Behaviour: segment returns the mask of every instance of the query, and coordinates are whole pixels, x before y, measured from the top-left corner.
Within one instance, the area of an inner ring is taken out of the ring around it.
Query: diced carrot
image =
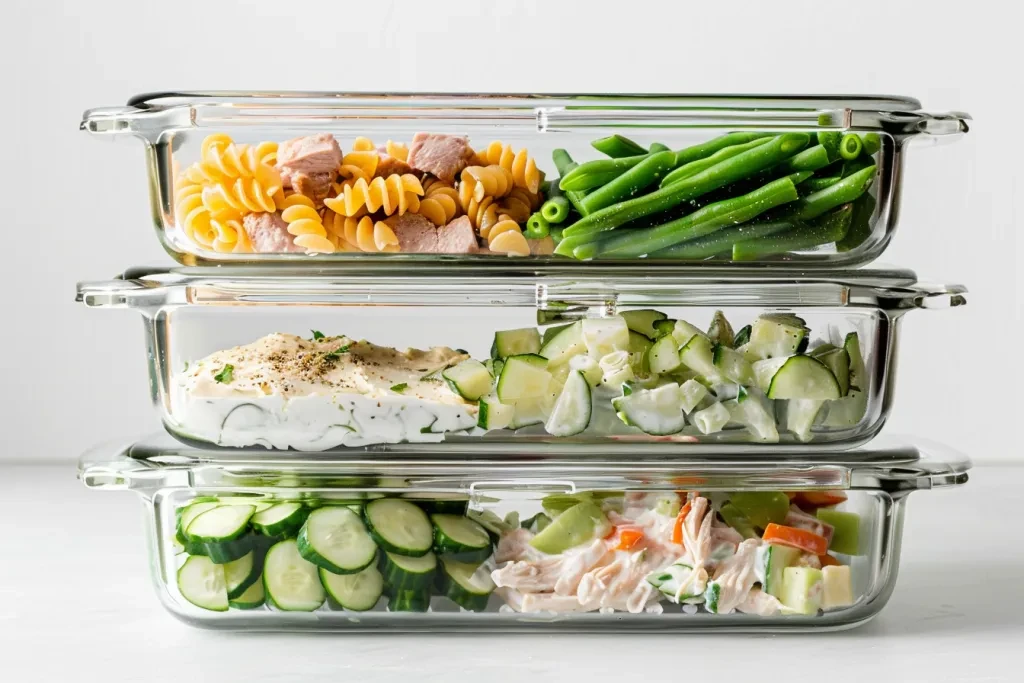
[[[672,542],[681,545],[683,544],[683,535],[682,530],[685,519],[691,508],[691,503],[687,502],[680,510],[676,518],[673,530]]]
[[[606,540],[610,539],[618,533],[618,527],[612,525],[609,531],[602,539]]]
[[[632,550],[643,539],[644,535],[642,531],[635,529],[625,529],[619,534],[620,541],[617,547],[618,550]]]
[[[829,566],[841,566],[842,563],[840,562],[834,557],[826,553],[818,556],[822,567]]]
[[[839,504],[847,500],[846,494],[840,491],[802,491],[797,493],[794,502],[801,507],[810,507],[812,508],[830,506]]]
[[[781,525],[774,523],[769,523],[766,527],[762,538],[766,541],[796,548],[815,555],[823,555],[827,553],[828,542],[825,537],[807,530]]]

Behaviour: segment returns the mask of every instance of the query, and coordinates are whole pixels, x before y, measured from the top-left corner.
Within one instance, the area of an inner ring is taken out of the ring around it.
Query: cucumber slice
[[[651,340],[656,339],[659,335],[655,326],[658,321],[667,320],[667,315],[659,311],[651,309],[640,309],[621,312],[621,316],[625,321],[628,329],[644,336]]]
[[[850,386],[850,363],[849,356],[846,349],[838,348],[812,355],[816,358],[831,370],[837,381],[839,386],[840,396],[847,396]]]
[[[238,560],[253,550],[257,545],[256,541],[258,537],[253,534],[248,534],[232,540],[212,543],[210,542],[201,544],[203,549],[203,554],[207,556],[216,564],[227,564]]]
[[[259,608],[265,604],[265,592],[262,577],[258,576],[256,581],[251,585],[240,595],[234,599],[230,599],[228,603],[231,608],[246,610]]]
[[[557,554],[607,534],[611,526],[600,507],[593,502],[584,500],[569,508],[552,521],[553,522],[531,539],[530,545],[539,551],[550,554]]]
[[[733,382],[747,385],[754,384],[755,378],[751,365],[741,353],[721,343],[717,343],[713,346],[712,357],[713,363],[722,377]]]
[[[396,554],[416,557],[424,555],[431,550],[433,542],[433,527],[429,519],[422,509],[407,501],[394,498],[386,498],[373,501],[367,504],[364,511],[366,524],[373,539],[383,550]]]
[[[760,398],[741,386],[737,398],[725,403],[730,413],[730,419],[746,427],[754,437],[761,441],[773,443],[780,441],[776,421],[768,406]]]
[[[824,425],[831,427],[842,427],[847,428],[855,426],[863,419],[867,411],[868,391],[868,379],[857,333],[848,333],[845,338],[843,347],[848,356],[850,371],[850,381],[849,394],[837,401],[831,402],[828,407],[828,413]]]
[[[589,425],[592,414],[592,394],[591,387],[584,373],[577,371],[570,374],[561,392],[545,425],[545,430],[551,435],[564,437],[582,433]]]
[[[809,567],[799,567],[791,566],[784,569],[783,586],[779,600],[784,605],[798,614],[811,615],[816,614],[821,606],[823,591],[823,575],[820,569]]]
[[[632,366],[634,373],[637,377],[648,377],[651,373],[649,362],[648,353],[653,344],[651,339],[634,331],[629,330],[629,338],[628,351],[630,355],[630,365]]]
[[[721,403],[713,403],[712,405],[704,409],[691,413],[690,418],[692,422],[702,434],[707,435],[721,431],[728,423],[731,417],[728,409]]]
[[[570,359],[568,366],[570,371],[577,371],[582,373],[591,387],[596,387],[601,383],[603,376],[603,371],[600,366],[599,362],[595,359],[585,355],[578,355]]]
[[[403,591],[419,591],[428,590],[433,584],[437,566],[437,558],[434,553],[430,552],[420,557],[409,557],[385,552],[382,570],[384,581],[392,593]]]
[[[341,575],[330,572],[323,568],[319,569],[319,577],[323,587],[332,600],[346,610],[355,611],[368,611],[376,605],[383,593],[384,585],[383,577],[375,566],[369,566],[359,572]]]
[[[256,551],[251,551],[241,558],[232,562],[223,564],[226,590],[228,599],[232,600],[238,598],[260,579],[262,571],[262,558],[258,557]]]
[[[448,598],[464,609],[472,611],[485,611],[490,595],[495,590],[495,585],[490,576],[490,572],[486,566],[461,562],[442,556],[441,561],[443,574],[442,589]]]
[[[537,398],[542,396],[547,392],[551,379],[551,375],[547,368],[547,361],[543,356],[532,354],[510,356],[506,359],[498,380],[496,392],[499,399],[504,403],[511,403],[522,399]]]
[[[761,391],[767,393],[771,385],[771,380],[782,366],[789,360],[789,357],[781,357],[757,361],[751,364],[754,376],[754,382]]]
[[[707,339],[707,337],[704,332],[695,326],[684,320],[677,320],[673,326],[672,333],[680,347],[685,346],[694,336],[698,336]]]
[[[691,378],[684,381],[680,386],[680,394],[681,400],[680,405],[684,413],[689,414],[710,394],[708,388],[696,380]]]
[[[521,328],[512,330],[496,331],[491,350],[491,357],[495,359],[504,359],[510,356],[525,354],[536,354],[540,351],[541,342],[539,331],[535,328]]]
[[[651,574],[646,578],[647,582],[668,598],[670,602],[678,604],[683,601],[700,597],[706,591],[706,583],[701,580],[695,581],[689,585],[688,590],[683,588],[693,571],[692,565],[681,562],[676,563]]]
[[[666,435],[678,433],[686,426],[686,416],[682,408],[683,399],[679,385],[674,383],[668,383],[654,389],[644,389],[636,390],[629,394],[613,399],[612,404],[625,424],[638,428],[650,435]]]
[[[769,544],[758,550],[763,554],[764,577],[763,588],[768,594],[781,599],[783,594],[784,574],[785,569],[792,566],[799,560],[801,553],[800,549],[774,544]]]
[[[713,614],[718,613],[718,608],[721,591],[721,585],[717,582],[713,581],[709,581],[704,594],[704,605],[708,612]]]
[[[436,553],[444,555],[449,554],[456,554],[468,562],[482,562],[490,555],[491,547],[490,537],[485,528],[473,520],[463,516],[440,514],[433,514],[430,518],[434,528],[434,549]]]
[[[553,368],[568,362],[572,357],[586,353],[586,344],[583,338],[582,327],[582,320],[560,328],[548,339],[548,334],[551,330],[545,332],[545,340],[538,353],[548,360],[548,365]]]
[[[318,567],[304,559],[299,552],[297,543],[293,538],[276,543],[271,547],[266,556],[264,566],[264,587],[268,600],[279,609],[286,611],[313,611],[319,608],[327,598],[318,575]]]
[[[468,359],[442,371],[442,376],[453,391],[463,398],[469,401],[475,401],[491,391],[493,378],[487,368],[477,360]]]
[[[807,336],[809,331],[804,321],[796,316],[785,314],[762,315],[753,323],[748,344],[746,348],[746,354],[756,359],[765,359],[791,355],[798,353],[802,344],[806,344]]]
[[[415,503],[428,513],[433,513],[459,515],[465,515],[468,504],[468,497],[464,495],[427,492],[414,492],[401,495],[402,497]]]
[[[716,310],[713,317],[707,333],[708,338],[713,342],[733,348],[735,341],[735,336],[731,325],[721,310]]]
[[[767,394],[771,399],[813,399],[828,400],[840,398],[840,388],[835,376],[821,361],[807,356],[794,356],[787,359],[772,378]]]
[[[283,502],[261,511],[256,512],[253,516],[251,522],[254,528],[263,535],[271,537],[290,537],[298,533],[309,513],[309,508],[302,503],[292,502]]]
[[[377,547],[358,514],[344,506],[330,506],[320,508],[310,513],[296,540],[300,555],[309,562],[336,574],[351,574],[359,572],[375,562]]]
[[[721,383],[719,369],[715,367],[711,341],[701,333],[692,335],[685,345],[680,350],[680,359],[685,366],[695,371],[713,384]]]
[[[179,591],[186,600],[192,604],[203,609],[214,611],[227,611],[228,603],[224,566],[212,562],[209,558],[201,556],[189,556],[177,573],[177,583]]]
[[[679,369],[682,363],[680,357],[678,345],[674,336],[670,334],[661,337],[653,344],[648,353],[648,363],[651,371],[660,374],[667,374]]]
[[[749,342],[752,329],[752,325],[746,325],[736,332],[733,341],[732,346],[735,350]]]
[[[582,320],[582,335],[587,348],[588,355],[595,358],[601,358],[612,352],[629,350],[629,329],[624,318],[619,316],[604,318],[589,318]]]
[[[200,514],[220,505],[216,499],[208,498],[203,499],[195,499],[188,505],[177,509],[175,514],[176,520],[176,529],[175,538],[182,547],[184,551],[190,555],[207,555],[204,544],[190,541],[185,532],[188,525]]]
[[[255,511],[255,507],[251,505],[219,505],[197,515],[185,528],[186,539],[195,543],[219,543],[233,540],[240,537],[248,531],[249,523]]]
[[[860,525],[861,519],[859,515],[855,513],[836,510],[828,508],[820,508],[815,512],[818,519],[834,527],[829,547],[833,552],[849,555],[860,555]]]
[[[811,429],[825,401],[818,399],[792,399],[787,402],[786,409],[786,429],[795,434],[800,442],[809,442],[812,438]]]
[[[429,591],[419,590],[400,590],[390,594],[388,605],[388,611],[393,612],[426,612],[430,605],[431,595]]]
[[[838,348],[840,348],[828,343],[824,343],[808,351],[807,354],[813,357],[818,358],[825,354]]]
[[[821,608],[825,610],[852,606],[856,601],[853,595],[850,566],[830,565],[822,568],[822,591]]]
[[[488,430],[506,429],[511,423],[515,413],[515,405],[505,404],[500,401],[496,393],[490,393],[479,400],[478,427]]]

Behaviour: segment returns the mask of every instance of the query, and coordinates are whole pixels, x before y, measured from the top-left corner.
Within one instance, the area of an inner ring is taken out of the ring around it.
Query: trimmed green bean
[[[663,179],[660,186],[664,187],[673,184],[702,171],[722,161],[733,157],[743,152],[768,142],[772,138],[760,138],[749,142],[733,145],[724,148],[705,158],[696,160],[676,168]]]
[[[562,175],[559,185],[563,191],[586,191],[607,184],[650,156],[646,153],[641,155],[614,159],[603,159],[591,161],[581,164],[567,173]]]
[[[809,136],[802,133],[792,133],[779,136],[767,143],[755,147],[674,184],[640,197],[615,204],[585,217],[566,230],[565,239],[559,246],[563,255],[569,255],[567,244],[575,248],[580,242],[573,243],[569,238],[587,236],[610,230],[638,218],[666,210],[772,166],[801,150],[809,142]]]
[[[844,159],[849,160],[853,160],[860,156],[863,149],[863,144],[859,136],[851,133],[843,136],[840,147],[840,156]]]
[[[746,223],[735,227],[722,229],[699,238],[687,241],[651,254],[651,258],[699,260],[725,253],[731,253],[732,245],[738,242],[766,237],[793,228],[796,222],[790,220],[777,220],[773,221]]]
[[[733,145],[746,143],[757,139],[774,136],[768,133],[732,132],[690,147],[679,150],[676,154],[676,166],[680,166],[709,156],[720,150]]]
[[[826,167],[838,159],[838,155],[832,156],[828,149],[825,145],[819,144],[802,151],[779,165],[783,173],[788,173],[804,171],[815,171]]]
[[[837,175],[836,176],[820,177],[811,177],[800,184],[799,190],[810,193],[822,190],[833,185],[841,180],[841,176]]]
[[[873,229],[872,219],[876,205],[876,199],[869,193],[865,193],[853,202],[853,213],[849,230],[844,238],[836,242],[836,247],[839,252],[851,251],[863,243],[871,236]]]
[[[871,185],[875,176],[876,166],[872,165],[859,171],[824,189],[801,198],[794,214],[799,220],[809,220],[822,215],[834,208],[847,203],[852,202],[862,195]]]
[[[689,240],[698,238],[726,227],[749,221],[768,210],[796,200],[798,196],[795,186],[790,178],[784,177],[748,194],[707,206],[682,218],[657,226],[641,230],[622,230],[609,239],[597,241],[574,248],[573,255],[580,259],[641,257]]]
[[[881,147],[881,139],[879,133],[868,133],[861,136],[863,148],[863,155],[871,156],[878,152]]]
[[[531,239],[541,239],[549,235],[550,229],[550,224],[539,211],[529,217],[526,223],[526,227],[523,233],[526,238]]]
[[[843,163],[841,175],[845,178],[875,163],[872,158],[865,155],[862,155],[856,159],[844,161]]]
[[[625,199],[635,196],[652,185],[673,168],[675,159],[675,155],[671,150],[650,155],[641,162],[612,181],[588,194],[581,202],[584,209],[589,213],[595,212]]]
[[[839,150],[843,134],[837,131],[819,131],[816,136],[819,144],[825,146],[830,156],[834,159],[839,158]]]
[[[607,137],[592,141],[591,144],[595,149],[611,158],[619,158],[646,154],[647,150],[632,140],[617,134]]]
[[[851,204],[846,204],[811,224],[800,225],[790,230],[767,239],[761,238],[747,240],[733,244],[732,257],[734,261],[750,261],[772,255],[791,252],[841,241],[849,231],[853,211]]]
[[[554,164],[561,177],[563,177],[574,169],[578,167],[566,150],[562,149],[555,149],[552,154]],[[585,195],[585,192],[563,191],[559,187],[559,191],[564,193],[565,196],[581,216],[585,216],[586,214],[579,204]],[[552,182],[552,187],[560,184]]]
[[[654,142],[656,143],[652,143],[648,151],[653,154],[659,152],[670,151],[670,147],[658,142]]]
[[[567,198],[558,194],[547,199],[541,207],[540,212],[543,218],[547,220],[549,224],[558,224],[562,223],[568,218],[570,209],[570,204]]]
[[[553,240],[556,245],[560,243],[563,236],[563,232],[564,228],[557,226],[551,226],[549,233]]]

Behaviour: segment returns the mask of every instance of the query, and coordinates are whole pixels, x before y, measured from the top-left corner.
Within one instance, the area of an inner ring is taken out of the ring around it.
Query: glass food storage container
[[[911,271],[872,269],[815,273],[790,270],[748,272],[703,270],[699,276],[659,272],[618,276],[595,266],[579,276],[395,277],[322,269],[312,278],[307,270],[197,269],[130,271],[117,280],[79,284],[78,299],[91,307],[137,308],[144,316],[152,398],[169,432],[190,444],[316,451],[352,447],[383,454],[392,444],[440,442],[453,452],[474,453],[484,444],[494,453],[659,453],[706,447],[721,453],[760,449],[842,449],[864,443],[879,431],[891,408],[900,320],[911,309],[964,305],[963,287],[920,284]]]
[[[243,630],[632,629],[655,630],[810,630],[852,627],[872,617],[886,604],[896,582],[905,504],[910,491],[965,484],[970,461],[940,449],[927,454],[894,441],[822,460],[808,454],[748,455],[729,461],[705,457],[651,458],[638,462],[600,456],[567,460],[538,455],[519,463],[480,452],[478,459],[452,458],[446,450],[395,452],[389,459],[324,455],[270,459],[260,451],[202,451],[184,447],[163,435],[125,447],[99,447],[81,457],[80,478],[90,488],[135,490],[144,502],[152,574],[161,600],[169,612],[195,626]]]
[[[163,93],[135,96],[126,106],[86,111],[80,127],[95,134],[131,134],[145,141],[153,221],[164,248],[183,265],[268,264],[316,267],[329,263],[369,265],[395,273],[438,263],[496,269],[532,269],[544,263],[570,267],[590,260],[630,267],[642,256],[645,269],[699,264],[765,264],[834,267],[862,264],[876,258],[889,243],[897,222],[904,153],[912,140],[953,138],[969,130],[966,113],[925,113],[916,99],[897,97],[626,95],[408,95],[279,93]]]

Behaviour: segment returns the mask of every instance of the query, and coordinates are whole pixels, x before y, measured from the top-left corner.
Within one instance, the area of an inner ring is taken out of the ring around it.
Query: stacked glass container
[[[906,311],[964,305],[963,286],[920,283],[912,270],[863,266],[881,254],[896,228],[904,152],[911,141],[965,134],[966,114],[926,114],[913,99],[880,97],[382,95],[318,93],[168,93],[136,97],[125,107],[86,111],[82,128],[97,134],[132,134],[145,142],[153,218],[162,245],[183,267],[131,269],[115,280],[79,284],[78,299],[91,307],[131,307],[143,313],[152,397],[169,435],[85,454],[79,474],[91,488],[134,488],[146,503],[151,561],[159,596],[172,613],[195,625],[241,629],[817,629],[859,624],[881,610],[895,584],[905,499],[914,489],[963,484],[970,463],[961,456],[908,443],[874,441],[892,407],[900,324]]]

